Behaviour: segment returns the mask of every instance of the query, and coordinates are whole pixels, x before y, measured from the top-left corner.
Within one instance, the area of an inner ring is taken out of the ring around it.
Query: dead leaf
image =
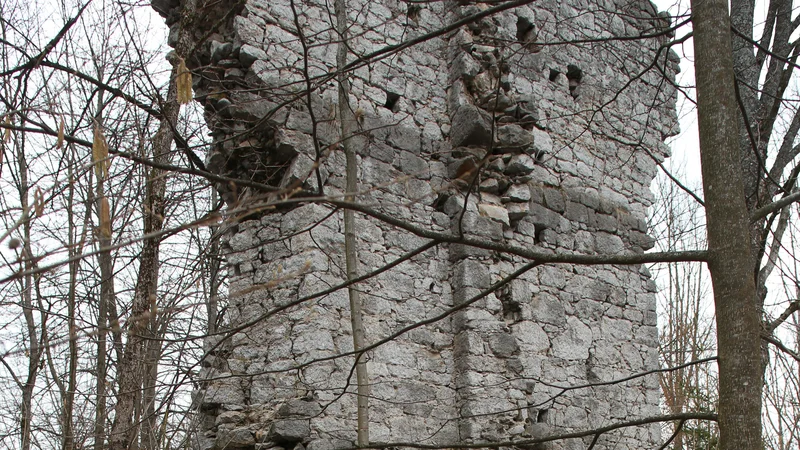
[[[12,120],[10,115],[7,115],[5,121],[5,125],[6,125],[4,134],[4,138],[3,140],[6,144],[10,142],[11,140],[11,131],[10,127],[12,124]]]
[[[96,174],[99,179],[105,179],[108,174],[108,147],[101,128],[99,124],[95,124],[92,151]]]
[[[34,200],[33,205],[34,207],[35,217],[41,217],[44,212],[44,202],[43,193],[41,188],[37,187],[34,196]]]
[[[176,79],[177,99],[180,104],[186,104],[192,101],[193,96],[192,93],[192,75],[187,67],[183,58],[179,58]]]
[[[110,205],[107,197],[101,197],[100,220],[100,231],[103,237],[111,239],[111,226]]]
[[[64,140],[64,131],[65,125],[63,117],[62,117],[60,121],[57,138],[56,148],[59,149],[62,147]]]

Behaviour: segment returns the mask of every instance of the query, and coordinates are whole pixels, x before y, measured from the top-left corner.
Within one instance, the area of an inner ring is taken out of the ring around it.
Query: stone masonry
[[[359,204],[418,229],[477,237],[483,241],[558,254],[636,255],[652,247],[645,220],[657,164],[669,154],[663,140],[677,132],[674,80],[678,58],[667,48],[669,25],[648,0],[541,0],[487,16],[399,51],[374,55],[381,49],[413,40],[500,5],[451,1],[421,2],[349,0],[349,61],[363,61],[350,71],[350,105],[358,122]],[[333,3],[325,0],[200,1],[195,11],[182,8],[185,0],[152,0],[171,28],[170,44],[188,33],[195,45],[186,62],[193,72],[195,99],[203,105],[213,141],[206,158],[207,170],[236,181],[216,183],[228,205],[231,227],[224,240],[230,276],[229,299],[221,334],[207,338],[201,385],[194,398],[201,420],[194,443],[198,449],[245,449],[328,450],[354,446],[356,425],[354,358],[336,356],[353,350],[347,289],[314,295],[345,282],[342,212],[324,199],[341,199],[344,192],[344,159],[338,125]],[[371,442],[409,442],[442,446],[539,438],[549,434],[583,430],[659,414],[659,388],[655,374],[602,385],[658,367],[655,285],[643,266],[537,265],[503,286],[495,285],[530,261],[504,252],[442,242],[360,283],[367,341],[372,344],[414,324],[429,320],[368,352]],[[398,225],[357,213],[359,273],[375,272],[430,241]],[[594,448],[634,449],[658,447],[659,425],[625,428],[602,436]],[[548,443],[527,448],[586,449],[592,437]],[[320,195],[320,200],[294,203],[285,200]],[[295,306],[280,308],[308,296],[313,297]]]

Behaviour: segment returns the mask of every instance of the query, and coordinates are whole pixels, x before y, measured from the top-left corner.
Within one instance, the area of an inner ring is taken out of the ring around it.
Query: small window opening
[[[409,5],[407,11],[407,16],[410,21],[417,22],[419,18],[419,15],[422,9],[422,7],[418,5]]]
[[[581,81],[582,77],[582,71],[578,66],[571,64],[569,66],[568,64],[567,77],[568,79],[573,80],[573,79],[579,82]]]
[[[547,409],[542,409],[537,412],[536,422],[539,423],[547,423],[548,418],[549,414],[549,410]]]
[[[397,94],[389,91],[385,91],[386,95],[386,101],[383,106],[393,112],[397,112],[399,107],[398,102],[400,98],[400,94]]]
[[[439,193],[437,197],[434,201],[432,205],[432,207],[436,210],[440,212],[444,212],[444,207],[446,203],[450,196],[447,194],[443,193]]]
[[[520,321],[522,317],[522,309],[521,305],[513,300],[512,291],[511,292],[512,286],[509,285],[502,289],[495,292],[496,297],[501,301],[503,316],[507,324],[512,324]]]
[[[540,164],[544,162],[546,156],[546,152],[540,149],[536,149],[531,156],[533,157],[535,162],[538,164]]]
[[[503,301],[502,304],[503,315],[506,322],[511,323],[515,323],[520,321],[522,317],[522,309],[520,304],[509,301]]]
[[[539,244],[543,242],[542,237],[542,232],[547,229],[545,226],[536,224],[534,226],[534,242],[535,244]]]
[[[516,27],[517,27],[516,36],[517,40],[521,42],[528,42],[532,40],[534,36],[535,32],[535,27],[528,19],[524,17],[518,16]]]
[[[560,74],[560,72],[559,71],[554,69],[550,69],[549,77],[549,81],[554,82],[555,82]]]
[[[567,72],[567,77],[569,81],[569,89],[571,94],[575,99],[578,95],[577,89],[581,81],[582,77],[582,70],[575,65],[569,64]]]

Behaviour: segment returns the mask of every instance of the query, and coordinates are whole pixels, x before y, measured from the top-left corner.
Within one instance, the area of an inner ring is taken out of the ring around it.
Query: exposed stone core
[[[678,57],[662,46],[669,38],[658,33],[669,27],[648,0],[546,0],[498,13],[395,53],[369,59],[350,71],[351,106],[359,123],[359,201],[374,210],[427,230],[460,232],[495,242],[565,253],[606,254],[640,253],[652,247],[645,220],[656,164],[669,155],[663,140],[677,132],[674,80]],[[344,163],[336,119],[337,88],[333,80],[337,39],[332,2],[279,0],[207,1],[190,14],[175,0],[152,0],[177,35],[180,24],[191,23],[197,49],[187,61],[194,72],[196,100],[204,104],[213,139],[206,166],[218,174],[284,189],[271,196],[233,182],[217,184],[234,216],[245,217],[226,238],[231,296],[224,329],[250,324],[225,340],[209,338],[203,372],[207,379],[195,402],[203,419],[196,444],[200,449],[272,448],[324,450],[352,446],[356,436],[353,357],[329,358],[352,350],[347,291],[341,289],[270,315],[273,309],[344,282],[342,213],[322,201],[275,209],[257,207],[262,201],[318,193],[339,199],[344,189]],[[655,374],[615,384],[568,388],[619,379],[658,367],[655,286],[645,267],[541,265],[443,319],[413,329],[369,352],[371,442],[412,442],[441,445],[515,440],[598,427],[659,413],[659,389]],[[363,295],[367,341],[374,342],[461,305],[529,262],[515,256],[442,243],[358,285]],[[350,61],[427,34],[498,4],[350,0]],[[360,273],[375,271],[425,244],[427,240],[377,219],[358,214]],[[595,448],[650,449],[661,439],[658,425],[603,434]],[[585,448],[591,439],[554,442],[537,448]]]

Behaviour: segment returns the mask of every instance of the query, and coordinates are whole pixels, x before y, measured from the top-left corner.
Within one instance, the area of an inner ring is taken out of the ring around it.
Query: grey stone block
[[[476,107],[471,105],[463,105],[453,114],[450,135],[452,147],[471,146],[488,146],[491,142],[491,118],[488,114]]]
[[[494,194],[499,194],[499,183],[497,179],[493,178],[488,178],[483,180],[482,180],[479,186],[479,191]]]
[[[496,130],[496,150],[504,152],[523,149],[533,144],[534,138],[532,134],[518,125],[514,124],[499,126]]]
[[[257,60],[267,60],[267,54],[261,49],[248,44],[245,44],[241,46],[239,53],[239,60],[244,68],[248,68]]]
[[[601,232],[595,234],[595,249],[598,253],[605,254],[622,254],[625,250],[625,246],[622,240],[619,236],[612,234]]]
[[[310,421],[307,419],[281,419],[273,422],[268,435],[268,439],[277,443],[300,442],[311,436]]]
[[[391,128],[387,141],[391,146],[404,150],[409,151],[415,154],[419,154],[421,147],[421,134],[419,130],[402,125],[398,125]]]
[[[534,171],[536,164],[535,160],[530,156],[526,154],[516,154],[510,160],[505,170],[506,174],[511,176],[526,175]]]
[[[519,352],[519,347],[515,338],[513,335],[504,333],[499,333],[490,336],[488,340],[489,346],[493,353],[497,356],[503,358],[508,358]]]
[[[490,275],[485,263],[480,261],[470,259],[462,261],[456,265],[454,269],[453,284],[454,289],[458,289],[464,287],[472,287],[482,289],[488,288],[490,284]]]
[[[467,156],[465,157],[452,159],[448,164],[448,177],[452,179],[458,179],[462,180],[466,183],[470,183],[477,175],[480,167],[478,166],[479,160],[472,156]]]
[[[353,447],[355,443],[340,439],[316,439],[309,442],[306,446],[306,450],[335,450],[345,448]]]
[[[219,373],[214,378],[220,378],[213,381],[209,385],[202,396],[202,403],[209,406],[214,405],[230,404],[241,405],[245,403],[244,393],[240,385],[240,378],[234,376],[230,373]]]
[[[304,111],[290,110],[286,122],[286,128],[304,133],[310,136],[313,131],[313,122],[310,114]]]
[[[239,424],[243,423],[247,419],[247,415],[239,411],[226,411],[219,414],[216,419],[216,425],[225,424]]]
[[[460,51],[456,57],[454,58],[450,68],[450,83],[461,77],[472,78],[480,72],[481,68],[480,64],[468,53]]]
[[[246,427],[241,427],[230,430],[220,428],[217,434],[216,445],[218,448],[229,449],[237,449],[252,448],[255,444],[255,438],[252,431]]]
[[[570,201],[566,206],[566,210],[564,216],[569,220],[577,222],[586,224],[589,220],[589,209],[585,206],[579,203]]]
[[[554,151],[553,142],[551,137],[549,133],[538,128],[534,127],[531,132],[533,139],[533,148],[538,152],[542,152],[547,155],[553,155]]]
[[[294,399],[296,400],[291,400],[283,404],[278,410],[278,416],[282,418],[309,418],[318,415],[322,410],[322,408],[318,402],[301,399]]]
[[[502,224],[506,227],[510,226],[509,214],[507,209],[502,206],[482,203],[478,205],[478,210],[480,214]]]
[[[596,225],[598,229],[602,231],[613,232],[617,231],[619,227],[618,221],[612,215],[602,214],[596,214]]]
[[[566,321],[566,313],[563,305],[559,299],[549,294],[542,293],[533,297],[531,302],[532,314],[533,319],[539,323],[546,323],[558,326],[563,326]]]
[[[531,200],[531,192],[529,187],[526,183],[525,185],[519,184],[515,184],[510,187],[505,194],[504,197],[505,198],[512,202],[527,202]]]
[[[540,325],[531,321],[521,321],[511,327],[513,332],[521,346],[522,354],[530,356],[528,352],[539,353],[545,353],[550,347],[550,340],[547,334]],[[532,367],[525,367],[530,370]]]
[[[567,204],[566,194],[563,190],[557,189],[546,188],[542,188],[542,193],[544,200],[544,205],[548,208],[554,211],[561,213],[565,212]]]
[[[566,330],[552,340],[552,347],[554,356],[568,360],[586,360],[589,356],[589,350],[593,337],[591,329],[577,318],[571,317],[567,319]]]
[[[430,172],[429,165],[427,161],[411,152],[404,151],[399,154],[399,162],[398,167],[403,173],[420,179],[430,179]]]
[[[473,212],[467,211],[464,215],[460,224],[463,232],[472,235],[489,238],[495,240],[499,240],[503,239],[503,226],[501,223]],[[454,231],[459,230],[459,224],[455,219],[450,227]]]
[[[537,226],[549,229],[557,229],[561,220],[561,216],[555,212],[541,205],[532,202],[530,212],[530,220]]]
[[[510,221],[515,222],[520,220],[529,215],[530,211],[529,203],[510,203],[507,207],[509,218]]]
[[[228,109],[232,118],[241,120],[245,122],[256,122],[268,117],[272,123],[283,123],[286,119],[287,113],[285,108],[278,108],[277,104],[253,94],[237,94],[237,97],[243,98],[234,98],[235,104],[229,107]]]
[[[449,256],[449,260],[454,262],[465,258],[474,257],[488,257],[491,253],[489,250],[461,244],[452,244],[450,247]]]
[[[310,136],[304,133],[290,130],[282,129],[277,132],[275,137],[276,145],[276,150],[275,157],[280,161],[289,161],[299,154],[305,155],[308,157],[315,154],[314,149],[314,145]]]
[[[316,188],[317,183],[315,171],[315,161],[310,157],[304,154],[298,154],[291,162],[282,179],[280,185],[282,187],[288,187],[297,188],[304,184],[308,183],[312,189]]]
[[[629,231],[629,238],[631,243],[645,250],[652,249],[655,245],[655,239],[648,235],[637,231]]]

